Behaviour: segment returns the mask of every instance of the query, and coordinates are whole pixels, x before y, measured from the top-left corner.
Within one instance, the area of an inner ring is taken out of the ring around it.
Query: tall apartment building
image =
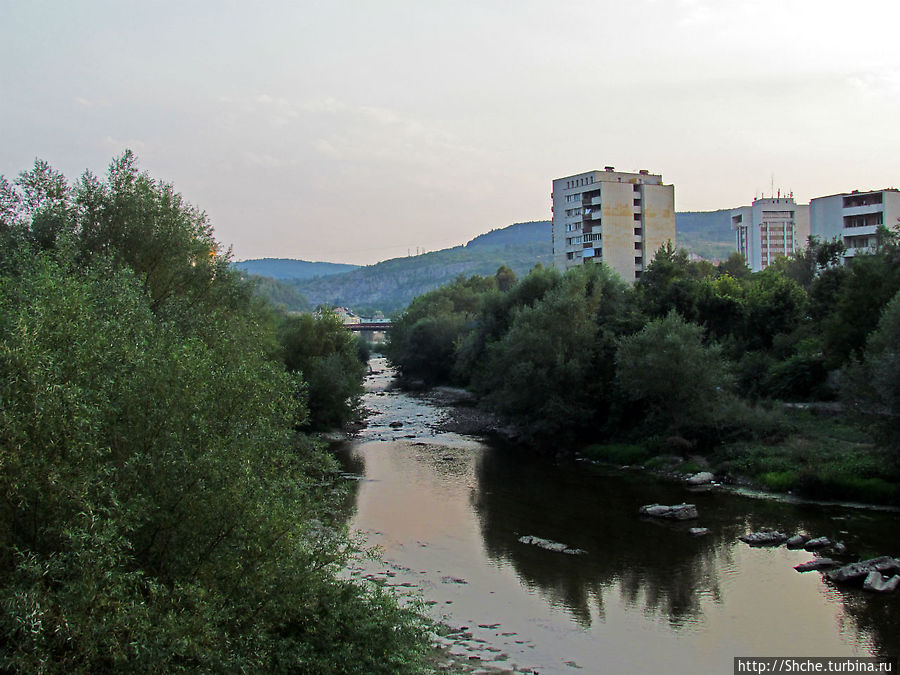
[[[775,197],[754,199],[751,206],[740,207],[731,211],[731,223],[735,236],[737,249],[744,257],[749,268],[755,272],[763,270],[779,256],[790,256],[804,248],[810,232],[810,206],[796,204],[792,196],[784,197]]]
[[[900,217],[900,192],[896,188],[865,192],[856,191],[817,198],[810,201],[810,227],[812,235],[826,241],[840,238],[846,246],[845,258],[849,258],[864,250],[871,250],[876,244],[876,233],[878,226],[883,225],[890,227],[897,225]]]
[[[643,170],[637,173],[618,172],[609,165],[604,171],[591,171],[553,180],[552,205],[552,225],[554,265],[560,269],[566,270],[586,262],[605,262],[625,280],[631,282],[638,278],[650,263],[655,252],[668,241],[675,243],[674,185],[663,185],[661,176]]]

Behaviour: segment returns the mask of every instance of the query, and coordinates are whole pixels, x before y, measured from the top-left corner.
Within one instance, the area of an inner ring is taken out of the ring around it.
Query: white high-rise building
[[[836,238],[842,240],[846,247],[845,258],[850,258],[860,252],[873,250],[877,242],[876,231],[881,224],[891,228],[897,225],[900,217],[900,192],[896,188],[864,192],[856,191],[817,198],[810,201],[810,234],[824,241],[830,241]]]
[[[669,241],[675,243],[674,185],[663,185],[661,176],[643,170],[636,173],[617,172],[609,165],[604,171],[591,171],[553,180],[552,205],[552,224],[554,265],[563,270],[588,262],[603,262],[610,266],[625,280],[631,282],[640,277],[657,250]]]
[[[754,199],[751,206],[740,207],[731,211],[731,221],[738,251],[743,255],[749,268],[755,272],[763,270],[779,256],[790,256],[804,248],[810,232],[810,207],[806,205],[796,204],[792,196],[784,197],[779,196]]]

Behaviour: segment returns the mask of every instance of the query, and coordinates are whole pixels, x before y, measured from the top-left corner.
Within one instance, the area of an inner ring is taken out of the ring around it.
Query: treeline
[[[253,297],[251,288],[233,271],[204,214],[185,202],[172,187],[138,171],[131,152],[112,162],[105,180],[86,172],[74,185],[42,161],[13,181],[0,177],[0,592],[0,672],[414,672],[426,643],[420,619],[381,591],[343,579],[341,572],[354,550],[341,515],[343,493],[334,483],[336,464],[308,432],[342,424],[356,413],[364,369],[356,342],[335,317],[286,317]]]
[[[589,444],[637,443],[648,453],[712,454],[724,443],[743,441],[771,443],[784,439],[793,429],[776,401],[844,401],[852,419],[873,431],[893,468],[883,470],[895,478],[900,449],[894,427],[900,410],[900,246],[896,232],[881,228],[877,250],[841,264],[842,244],[812,240],[801,256],[781,260],[763,272],[751,273],[737,253],[720,265],[690,261],[685,253],[669,246],[659,250],[644,276],[631,288],[604,265],[584,265],[564,273],[540,265],[519,281],[504,267],[493,277],[463,278],[416,299],[394,324],[387,353],[404,379],[465,386],[477,393],[483,403],[517,425],[529,442],[539,448],[571,453]]]

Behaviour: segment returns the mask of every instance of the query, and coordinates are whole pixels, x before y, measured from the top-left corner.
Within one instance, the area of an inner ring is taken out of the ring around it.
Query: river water
[[[900,556],[900,513],[741,496],[718,488],[692,489],[637,473],[601,469],[587,464],[559,466],[467,437],[436,430],[447,411],[392,387],[391,373],[382,359],[372,359],[374,373],[367,378],[364,404],[369,411],[368,426],[339,452],[355,488],[352,523],[368,545],[380,547],[381,561],[359,561],[352,573],[381,581],[425,601],[430,615],[452,628],[444,642],[458,662],[522,673],[732,673],[734,656],[895,656],[900,655],[900,592],[887,597],[831,584],[818,572],[798,573],[792,568],[814,555],[784,548],[752,548],[737,539],[747,531],[770,528],[842,540],[848,547],[846,562],[882,554]],[[700,520],[687,523],[655,522],[636,515],[641,504],[674,504],[686,501],[698,504]],[[518,541],[529,534],[585,551],[582,555],[567,555]],[[709,527],[708,536],[690,536],[688,527]]]

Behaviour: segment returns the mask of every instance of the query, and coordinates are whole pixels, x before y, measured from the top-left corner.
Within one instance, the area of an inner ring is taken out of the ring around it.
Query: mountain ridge
[[[313,306],[322,304],[349,307],[363,314],[370,314],[379,311],[389,314],[401,310],[416,296],[450,282],[459,275],[493,275],[502,264],[510,267],[518,277],[525,275],[537,264],[552,265],[552,237],[551,220],[516,223],[476,236],[465,244],[413,256],[394,258],[365,266],[344,265],[350,269],[336,269],[341,263],[315,263],[300,261],[302,269],[310,273],[304,277],[276,277],[265,272],[267,264],[278,274],[294,273],[287,259],[259,259],[235,264],[247,273],[271,277],[289,285]],[[676,214],[676,238],[679,246],[707,258],[726,258],[734,248],[728,210],[705,212],[681,212]],[[275,261],[281,264],[268,263],[264,261]]]

